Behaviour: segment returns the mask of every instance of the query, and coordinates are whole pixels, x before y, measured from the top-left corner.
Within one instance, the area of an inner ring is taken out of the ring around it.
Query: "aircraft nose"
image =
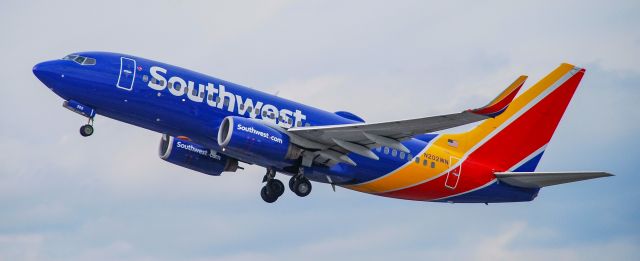
[[[53,73],[53,70],[52,61],[45,61],[47,62],[42,62],[35,65],[32,70],[35,76],[41,80],[49,74]]]
[[[49,87],[53,86],[49,86],[53,81],[53,80],[61,77],[61,69],[60,71],[59,61],[55,60],[51,61],[47,61],[36,64],[32,69],[33,73],[40,81]]]

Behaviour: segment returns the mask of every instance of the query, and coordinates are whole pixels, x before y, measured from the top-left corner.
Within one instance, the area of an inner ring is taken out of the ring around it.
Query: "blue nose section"
[[[34,66],[32,70],[34,74],[40,81],[46,85],[51,88],[54,81],[61,78],[62,74],[60,66],[59,61],[55,60],[56,61],[48,61],[39,63]]]

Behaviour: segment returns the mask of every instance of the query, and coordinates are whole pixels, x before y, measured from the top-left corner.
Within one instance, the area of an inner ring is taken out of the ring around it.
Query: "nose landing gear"
[[[89,123],[82,126],[81,126],[79,131],[82,136],[85,137],[91,136],[94,132],[93,123],[93,118],[89,118]]]
[[[63,107],[64,107],[72,111],[88,118],[88,124],[81,126],[80,130],[80,134],[84,137],[91,136],[94,132],[93,124],[93,120],[96,114],[96,111],[90,107],[73,100],[63,101]]]

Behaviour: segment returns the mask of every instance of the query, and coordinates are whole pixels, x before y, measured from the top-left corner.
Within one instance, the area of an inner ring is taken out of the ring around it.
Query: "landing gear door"
[[[460,178],[462,170],[462,164],[459,164],[459,165],[448,172],[447,175],[445,183],[445,187],[449,189],[453,190],[456,188]],[[456,157],[450,156],[450,160],[449,162],[451,166],[454,166],[459,163],[460,159]]]
[[[121,57],[121,61],[119,74],[118,81],[116,85],[119,88],[130,91],[132,89],[135,78],[136,70],[136,61],[132,59],[124,57]]]

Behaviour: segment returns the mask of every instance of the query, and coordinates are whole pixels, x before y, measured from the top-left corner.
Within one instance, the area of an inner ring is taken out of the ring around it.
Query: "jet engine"
[[[238,168],[238,161],[234,159],[218,153],[217,152],[186,140],[173,137],[165,134],[160,141],[159,154],[160,158],[168,162],[196,171],[206,174],[217,176],[226,171],[235,172]]]
[[[223,148],[225,152],[242,155],[243,157],[258,158],[271,161],[279,161],[289,159],[297,159],[303,151],[300,148],[291,143],[288,135],[274,127],[267,125],[268,123],[262,122],[258,120],[234,116],[229,116],[224,118],[219,129],[217,140],[219,145]]]

